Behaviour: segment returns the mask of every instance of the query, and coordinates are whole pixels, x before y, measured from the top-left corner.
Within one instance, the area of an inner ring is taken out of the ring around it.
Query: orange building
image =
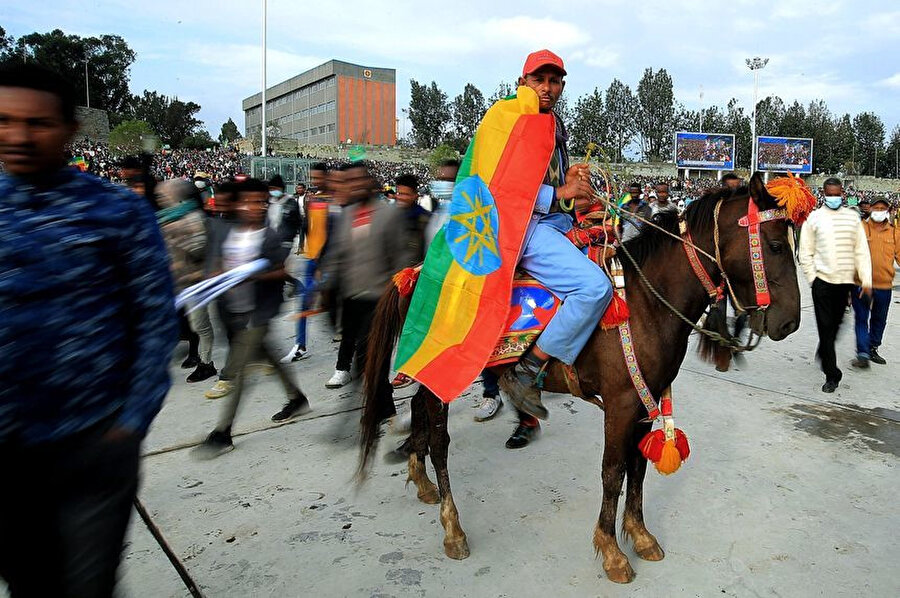
[[[392,69],[366,67],[336,60],[332,60],[267,89],[266,94],[266,118],[271,136],[296,139],[305,144],[326,145],[345,143],[372,145],[396,145],[396,71]],[[243,101],[246,135],[250,136],[259,131],[261,124],[261,94],[256,94]]]

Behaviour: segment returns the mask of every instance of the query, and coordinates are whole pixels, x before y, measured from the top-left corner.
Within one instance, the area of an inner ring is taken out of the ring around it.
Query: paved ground
[[[259,376],[239,417],[235,451],[212,462],[194,462],[185,448],[201,439],[215,421],[221,404],[202,398],[207,384],[187,385],[177,365],[172,369],[177,381],[147,441],[141,500],[206,596],[458,596],[872,596],[900,596],[896,554],[900,405],[895,364],[860,373],[846,366],[844,381],[835,395],[821,394],[822,377],[812,359],[816,342],[811,303],[806,292],[801,330],[781,344],[765,341],[740,369],[723,374],[689,356],[675,384],[676,421],[690,436],[693,454],[681,471],[667,479],[650,471],[645,488],[647,524],[668,553],[661,563],[642,562],[627,548],[638,577],[624,587],[606,581],[590,542],[599,507],[599,458],[602,445],[602,411],[562,395],[548,398],[552,416],[540,440],[521,452],[502,447],[515,422],[508,407],[493,422],[473,423],[471,410],[480,394],[475,386],[451,407],[451,477],[472,554],[459,563],[443,557],[438,508],[418,503],[413,487],[405,488],[406,468],[378,462],[368,483],[359,489],[350,481],[357,461],[355,442],[358,399],[352,390],[325,391],[337,351],[321,318],[312,322],[312,358],[292,366],[315,411],[289,425],[273,426],[269,418],[283,403],[274,377]],[[124,596],[188,596],[184,586],[141,521],[134,519],[122,569]],[[900,364],[900,292],[896,290],[883,355]],[[853,357],[851,318],[846,319],[839,347],[842,365]],[[274,339],[285,352],[291,344],[291,323],[280,321]],[[216,363],[224,364],[224,348],[216,347]],[[388,436],[379,451],[384,452],[398,437]]]

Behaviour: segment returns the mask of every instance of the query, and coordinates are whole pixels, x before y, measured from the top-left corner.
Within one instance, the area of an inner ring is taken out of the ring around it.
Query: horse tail
[[[360,447],[361,452],[357,477],[360,482],[363,478],[378,440],[380,423],[386,415],[393,412],[393,401],[392,390],[386,378],[390,369],[390,361],[394,345],[401,329],[404,318],[400,308],[401,295],[395,285],[391,284],[380,299],[376,307],[368,339],[367,357],[364,370],[364,404],[361,422]]]

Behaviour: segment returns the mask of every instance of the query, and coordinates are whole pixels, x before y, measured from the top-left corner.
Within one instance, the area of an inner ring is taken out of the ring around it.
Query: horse
[[[592,542],[608,579],[622,584],[632,581],[636,573],[617,542],[615,527],[620,491],[627,477],[623,529],[641,560],[659,561],[665,554],[656,537],[646,528],[643,516],[643,482],[648,464],[637,444],[653,427],[627,371],[617,330],[597,328],[573,366],[583,398],[605,409],[602,466],[602,503]],[[738,223],[755,203],[760,212],[778,207],[757,173],[746,186],[733,191],[724,189],[709,193],[689,205],[681,219],[695,246],[706,254],[697,256],[713,282],[726,280],[733,299],[746,306],[754,331],[778,342],[797,330],[800,320],[800,296],[788,222],[784,219],[765,220],[759,228],[764,267],[771,302],[767,307],[755,305],[759,280],[754,281],[750,255],[748,228]],[[710,304],[710,295],[692,268],[681,238],[650,227],[622,247],[631,258],[622,260],[635,352],[649,390],[657,397],[674,382],[686,354],[689,338],[694,328],[665,307],[651,287],[691,322],[699,321]],[[452,495],[448,467],[448,406],[422,385],[411,400],[412,419],[411,452],[408,463],[408,480],[415,484],[420,501],[440,505],[440,519],[445,533],[444,548],[447,557],[460,560],[469,556],[469,548]],[[378,439],[380,422],[393,410],[390,386],[384,380],[409,301],[391,287],[379,300],[370,334],[364,385],[365,402],[361,422],[359,476],[364,477]],[[548,392],[571,394],[563,364],[551,361],[543,387]],[[425,458],[429,453],[437,476],[436,488],[425,471]]]

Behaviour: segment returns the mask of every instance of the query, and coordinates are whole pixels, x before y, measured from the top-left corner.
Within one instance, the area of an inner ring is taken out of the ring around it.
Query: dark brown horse
[[[602,505],[592,542],[597,553],[602,554],[605,573],[614,582],[630,582],[635,572],[616,541],[615,524],[619,497],[624,478],[628,479],[623,526],[640,558],[660,561],[665,555],[656,538],[644,527],[642,489],[647,463],[637,444],[650,429],[645,410],[628,376],[617,331],[597,329],[575,363],[583,395],[601,397],[605,413],[605,444],[602,461]],[[718,282],[724,271],[739,302],[754,307],[756,294],[750,267],[748,230],[737,222],[747,214],[749,201],[755,201],[760,211],[777,207],[757,174],[746,189],[718,191],[690,204],[683,217],[696,246],[715,256],[714,239],[717,231],[721,268],[709,258],[701,258],[708,273]],[[449,558],[464,559],[470,554],[451,492],[447,461],[449,443],[447,406],[422,386],[412,400],[412,453],[409,458],[409,480],[417,485],[419,499],[429,504],[441,503],[440,519],[445,531],[444,549]],[[633,264],[623,259],[635,350],[648,387],[656,398],[674,381],[685,356],[692,328],[663,306],[640,279]],[[692,270],[680,241],[651,228],[625,246],[654,288],[693,323],[700,319],[710,299]],[[799,328],[800,302],[788,221],[774,219],[761,225],[765,272],[771,297],[771,306],[757,314],[754,327],[774,340],[781,340]],[[391,392],[383,379],[407,304],[394,288],[381,299],[373,325],[366,367],[366,402],[363,414],[361,472],[365,470],[377,441],[380,414],[390,411]],[[550,392],[569,394],[562,366],[557,362],[550,369],[543,388]],[[429,452],[437,475],[437,489],[427,476],[424,459]]]

